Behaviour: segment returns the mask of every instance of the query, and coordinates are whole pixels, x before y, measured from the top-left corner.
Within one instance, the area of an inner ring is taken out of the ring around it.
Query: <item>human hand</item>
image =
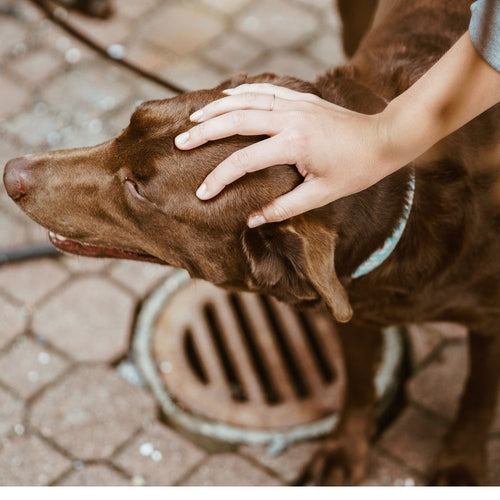
[[[179,149],[191,149],[210,141],[234,135],[267,135],[269,138],[251,145],[232,154],[215,168],[205,179],[196,194],[201,199],[206,200],[215,196],[229,184],[246,174],[275,165],[286,164],[294,165],[305,180],[291,191],[279,197],[256,213],[251,214],[247,222],[251,228],[265,223],[281,221],[367,188],[393,171],[385,153],[387,141],[386,132],[379,119],[379,115],[367,115],[354,112],[324,100],[312,94],[299,92],[265,83],[243,84],[242,86],[224,91],[229,96],[210,103],[191,115],[191,121],[200,123],[177,137],[175,143]]]

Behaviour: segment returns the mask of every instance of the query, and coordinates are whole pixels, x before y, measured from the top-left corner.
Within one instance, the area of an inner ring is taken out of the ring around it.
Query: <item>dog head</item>
[[[129,125],[114,139],[94,147],[57,151],[11,160],[5,169],[4,182],[10,195],[31,218],[50,230],[52,243],[61,250],[82,255],[136,259],[168,264],[187,269],[193,275],[226,287],[270,293],[289,303],[313,303],[324,299],[338,320],[347,321],[352,314],[346,294],[335,273],[334,260],[336,233],[327,223],[323,210],[316,210],[285,222],[252,229],[247,228],[245,222],[249,214],[297,185],[302,179],[293,166],[281,165],[250,174],[230,185],[217,197],[209,201],[200,201],[195,195],[196,188],[214,167],[233,152],[263,138],[237,136],[208,143],[191,151],[179,151],[174,144],[174,137],[192,126],[189,115],[209,102],[223,96],[222,90],[246,82],[269,82],[302,91],[317,93],[315,86],[295,79],[266,74],[251,78],[240,75],[214,89],[197,91],[166,100],[152,101],[141,104],[132,115]]]

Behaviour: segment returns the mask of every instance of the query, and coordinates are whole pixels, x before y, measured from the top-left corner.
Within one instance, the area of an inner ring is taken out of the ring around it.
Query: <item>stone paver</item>
[[[367,469],[367,473],[365,479],[362,483],[363,486],[422,486],[426,484],[425,478],[421,475],[409,469],[397,461],[377,451],[372,451]]]
[[[309,54],[317,59],[327,66],[331,66],[333,67],[341,65],[346,61],[341,45],[339,36],[329,32],[315,39],[309,44],[308,49]]]
[[[182,478],[187,472],[198,464],[206,457],[206,453],[175,432],[159,423],[155,423],[152,428],[140,434],[120,452],[118,456],[114,459],[114,463],[128,472],[131,476],[142,477],[147,485],[172,485]]]
[[[10,295],[21,302],[30,305],[35,304],[43,298],[50,292],[58,288],[65,281],[69,274],[63,267],[53,260],[47,259],[42,259],[22,264],[16,264],[0,268],[0,288],[3,288]]]
[[[275,486],[280,484],[279,480],[262,470],[256,467],[242,457],[232,454],[219,454],[211,457],[204,463],[183,483],[184,485],[219,486]]]
[[[0,486],[25,486],[46,485],[52,482],[67,469],[71,466],[71,462],[37,437],[32,435],[27,435],[19,437],[14,437],[7,441],[0,450]]]
[[[30,52],[15,60],[12,65],[12,69],[16,76],[25,83],[37,87],[59,71],[64,64],[64,59],[59,53],[41,49],[36,51]]]
[[[153,286],[165,278],[174,269],[170,267],[154,264],[150,264],[127,260],[123,260],[113,264],[110,274],[114,279],[123,284],[132,291],[141,296],[142,296],[151,290]]]
[[[319,65],[314,61],[312,59],[306,60],[289,51],[283,51],[272,54],[259,63],[251,66],[250,73],[271,72],[280,75],[284,75],[293,76],[308,81],[314,81],[318,71]]]
[[[7,300],[0,296],[0,350],[25,329],[26,318],[21,307],[12,305]]]
[[[14,51],[15,48],[20,46],[25,40],[27,33],[27,28],[20,23],[1,17],[0,20],[0,56],[8,54]]]
[[[430,328],[438,332],[443,338],[451,340],[456,340],[465,339],[467,334],[467,330],[464,326],[453,323],[436,322],[434,323],[427,323],[426,327]]]
[[[4,242],[3,245],[4,248],[13,248],[26,243],[27,241],[26,227],[21,223],[19,219],[12,217],[7,214],[0,214],[0,241]]]
[[[247,39],[239,34],[232,33],[219,38],[210,46],[206,50],[204,54],[208,61],[214,64],[232,72],[236,72],[245,70],[251,62],[257,58],[263,51],[263,47],[257,43],[249,44]]]
[[[203,0],[204,3],[222,12],[230,14],[234,14],[238,12],[245,6],[249,4],[252,0]]]
[[[93,119],[102,112],[112,110],[125,103],[130,94],[130,88],[122,78],[122,74],[117,68],[102,64],[84,69],[76,68],[71,71],[62,74],[43,91],[42,96],[51,108],[67,112],[67,101],[71,102],[71,111],[79,121]],[[65,95],[65,99],[60,98]]]
[[[131,485],[131,481],[107,465],[102,464],[84,465],[82,464],[81,468],[74,470],[62,480],[56,484],[60,486],[127,486]]]
[[[43,435],[53,440],[76,458],[83,460],[107,458],[140,427],[155,418],[155,408],[151,397],[145,392],[129,384],[113,371],[102,366],[85,366],[77,369],[65,378],[46,390],[32,407],[31,423],[38,428]]]
[[[50,349],[28,338],[19,338],[6,353],[0,356],[0,381],[11,388],[24,399],[28,398],[34,394],[44,386],[52,381],[65,371],[68,366],[68,362],[55,353]]]
[[[421,405],[437,414],[452,420],[457,412],[459,399],[463,391],[464,382],[466,378],[468,369],[467,358],[467,346],[463,344],[461,345],[452,345],[445,348],[437,360],[420,371],[409,381],[408,390],[410,398]]]
[[[22,107],[28,103],[30,99],[28,91],[14,82],[7,79],[7,78],[0,76],[0,95],[4,96],[8,94],[9,98],[0,100],[0,115],[4,116],[8,116],[10,115],[19,108]]]
[[[141,28],[149,41],[154,44],[163,49],[169,50],[178,55],[186,55],[195,51],[217,35],[223,31],[224,24],[218,17],[202,12],[186,2],[178,5],[172,4],[166,4],[166,6],[158,10],[157,15],[144,25]],[[166,19],[169,23],[169,27],[166,29]]]
[[[171,269],[139,263],[98,260],[66,256],[60,262],[44,260],[0,267],[0,484],[122,485],[163,484],[293,484],[319,443],[300,443],[275,456],[268,456],[263,446],[242,446],[235,452],[209,455],[198,446],[195,436],[189,440],[159,421],[158,409],[146,389],[132,386],[119,375],[134,380],[135,367],[128,355],[133,316],[139,302]],[[128,58],[188,89],[210,88],[240,70],[252,74],[268,71],[312,80],[326,68],[344,63],[339,17],[333,0],[114,0],[116,14],[110,22],[94,21],[70,12],[69,19],[104,44],[120,42]],[[7,160],[23,154],[57,148],[92,145],[116,135],[127,125],[131,112],[141,100],[171,97],[171,92],[104,61],[87,48],[41,17],[41,13],[26,1],[0,0],[0,7],[15,5],[18,17],[2,13],[0,23],[0,175]],[[449,323],[433,323],[409,328],[415,373],[408,385],[410,404],[386,431],[371,455],[365,484],[382,485],[425,484],[425,468],[431,463],[445,429],[443,419],[453,418],[465,372],[465,328]],[[0,183],[0,246],[13,247],[29,242],[46,242],[46,232],[34,223],[7,197]],[[500,402],[489,442],[490,483],[500,485]],[[48,438],[31,435],[32,428]]]
[[[33,328],[35,332],[43,337],[75,359],[83,361],[107,361],[114,360],[122,356],[128,348],[128,343],[133,319],[134,303],[132,297],[116,286],[99,277],[82,277],[73,281],[69,287],[60,293],[56,294],[35,313],[33,323]]]
[[[418,365],[425,361],[431,354],[433,354],[441,343],[443,338],[435,329],[430,328],[425,325],[409,325],[407,330],[410,337],[412,347],[413,361],[414,365]]]
[[[75,273],[80,273],[84,274],[93,273],[98,273],[103,271],[111,266],[113,259],[105,259],[76,256],[74,255],[67,255],[69,256],[64,256],[61,260],[66,267],[70,270]]]
[[[252,6],[239,16],[237,22],[237,26],[240,31],[251,36],[257,40],[265,40],[267,45],[273,48],[303,44],[307,39],[313,35],[318,25],[318,21],[317,17],[307,10],[299,6],[283,0],[259,0],[261,1],[252,2]],[[294,26],[293,30],[289,26]]]
[[[13,432],[16,425],[22,425],[23,413],[24,406],[23,402],[8,392],[4,389],[0,387],[0,438],[5,436],[8,434]]]
[[[440,444],[446,429],[444,425],[434,419],[429,417],[422,412],[410,407],[409,406],[398,419],[384,434],[381,439],[379,444],[387,452],[423,474],[425,474],[432,461],[439,449]]]
[[[240,453],[253,458],[267,468],[272,470],[285,480],[284,481],[291,484],[295,482],[316,451],[321,447],[321,443],[317,442],[307,442],[293,445],[292,445],[284,451],[276,455],[270,455],[267,451],[265,447],[258,445],[247,445],[240,448]]]

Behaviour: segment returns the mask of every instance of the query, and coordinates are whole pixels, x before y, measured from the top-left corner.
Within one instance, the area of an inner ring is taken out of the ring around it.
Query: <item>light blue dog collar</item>
[[[369,258],[360,265],[352,275],[352,278],[357,278],[367,274],[375,269],[383,263],[390,255],[398,243],[405,229],[414,199],[415,187],[415,173],[412,171],[409,183],[409,188],[406,197],[406,201],[403,214],[392,234],[385,242],[381,248],[373,252]]]

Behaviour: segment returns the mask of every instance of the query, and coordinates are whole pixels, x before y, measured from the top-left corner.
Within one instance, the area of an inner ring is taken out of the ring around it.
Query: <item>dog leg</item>
[[[356,326],[351,323],[338,324],[338,331],[342,346],[346,373],[346,387],[344,407],[340,422],[332,435],[325,439],[324,445],[314,457],[307,467],[301,478],[301,484],[332,485],[358,484],[364,478],[369,448],[369,441],[374,429],[375,390],[374,383],[375,372],[380,358],[382,342],[381,331],[377,329]]]
[[[442,449],[432,470],[431,479],[431,485],[478,485],[484,483],[486,470],[486,443],[488,432],[494,416],[496,404],[500,374],[500,334],[484,335],[472,331],[469,335],[469,373],[457,418],[447,434]]]
[[[343,46],[346,56],[350,58],[357,49],[362,38],[370,26],[377,4],[377,0],[338,0],[338,7],[343,27],[342,36]]]

